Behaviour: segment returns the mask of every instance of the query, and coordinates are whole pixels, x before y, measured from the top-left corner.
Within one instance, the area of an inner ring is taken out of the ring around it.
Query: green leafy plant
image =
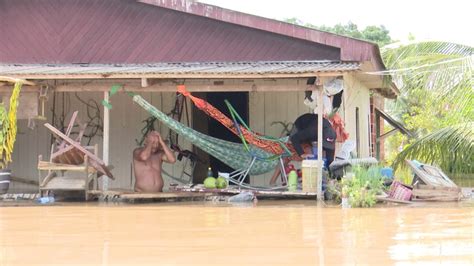
[[[393,167],[397,169],[404,164],[405,159],[415,159],[440,166],[447,173],[466,174],[473,173],[474,169],[473,159],[474,135],[473,125],[474,121],[474,96],[472,83],[473,71],[474,47],[441,41],[431,41],[419,42],[414,41],[406,43],[398,43],[386,46],[381,49],[381,53],[388,71],[382,74],[390,74],[399,87],[401,93],[395,102],[386,101],[386,107],[389,113],[402,121],[409,130],[417,133],[418,138],[407,141],[401,138],[394,140],[403,151],[397,154]]]
[[[354,176],[351,178],[347,178],[347,177],[342,180],[342,197],[349,197],[349,202],[352,207],[373,207],[376,203],[376,195],[382,191],[383,185],[383,178],[381,174],[381,167],[377,166],[372,166],[368,168],[358,166],[354,168]]]

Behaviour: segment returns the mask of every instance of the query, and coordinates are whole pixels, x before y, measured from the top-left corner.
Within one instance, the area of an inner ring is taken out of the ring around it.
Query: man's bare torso
[[[158,151],[150,156],[146,161],[140,161],[136,159],[137,153],[141,152],[143,148],[138,148],[134,150],[134,172],[136,180],[135,185],[135,191],[142,192],[162,192],[163,186],[163,180],[161,172],[162,165],[163,159],[162,161],[163,151]]]

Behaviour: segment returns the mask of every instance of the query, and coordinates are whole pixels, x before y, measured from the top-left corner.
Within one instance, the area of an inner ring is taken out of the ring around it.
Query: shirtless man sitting
[[[162,175],[162,163],[165,162],[172,164],[176,162],[176,159],[173,152],[166,145],[158,132],[152,131],[147,136],[145,142],[145,147],[141,147],[134,150],[133,155],[134,172],[136,180],[134,190],[138,192],[162,192],[163,186],[164,185]]]

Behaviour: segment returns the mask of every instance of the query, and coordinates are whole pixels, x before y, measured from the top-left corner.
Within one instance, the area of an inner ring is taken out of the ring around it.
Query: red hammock
[[[240,135],[234,125],[233,121],[220,111],[209,103],[202,99],[192,96],[186,89],[184,85],[178,85],[178,92],[192,100],[195,106],[219,122],[235,134],[238,136]],[[279,155],[284,153],[285,149],[277,142],[269,140],[262,139],[246,129],[245,127],[240,126],[240,129],[246,141],[253,145],[258,147],[268,152]],[[285,143],[286,147],[289,149],[292,154],[292,159],[301,159],[296,153],[292,145],[288,143]]]

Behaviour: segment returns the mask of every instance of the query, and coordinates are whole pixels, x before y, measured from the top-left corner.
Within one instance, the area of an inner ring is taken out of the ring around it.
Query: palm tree
[[[444,170],[454,173],[474,173],[474,101],[473,72],[473,47],[446,42],[429,41],[423,42],[399,43],[386,46],[381,49],[382,56],[389,71],[382,73],[391,76],[400,88],[401,94],[395,103],[390,104],[391,113],[408,123],[408,127],[417,132],[419,137],[411,142],[396,158],[394,162],[394,168],[400,166],[405,159],[415,159],[429,163],[436,163]]]

